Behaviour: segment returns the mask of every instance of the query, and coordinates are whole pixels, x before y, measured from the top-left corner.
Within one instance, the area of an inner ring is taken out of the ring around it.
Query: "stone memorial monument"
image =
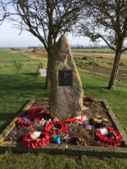
[[[37,72],[37,75],[40,76],[46,76],[46,71],[47,67],[45,62],[40,62]]]
[[[63,120],[80,115],[81,115],[81,111],[83,106],[83,90],[81,81],[75,64],[69,45],[67,38],[64,34],[60,39],[59,44],[59,48],[57,54],[54,56],[52,66],[53,64],[52,70],[53,68],[51,75],[54,78],[51,78],[51,84],[52,86],[50,95],[49,99],[50,113],[51,117],[55,116],[61,120]]]

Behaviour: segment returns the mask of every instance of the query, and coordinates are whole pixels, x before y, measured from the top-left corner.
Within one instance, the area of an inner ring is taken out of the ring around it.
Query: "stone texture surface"
[[[37,75],[40,76],[41,76],[40,68],[41,69],[46,69],[47,71],[47,67],[45,62],[40,62],[37,72]]]
[[[82,102],[83,96],[83,90],[82,85],[76,66],[72,55],[71,52],[67,38],[65,35],[63,35],[59,43],[59,49],[57,53],[54,57],[53,62],[54,62],[52,70],[53,77],[51,81],[52,87],[50,95],[49,100],[50,111],[51,117],[55,116],[61,120],[63,120],[80,115],[81,115],[81,111],[83,106],[83,100]],[[71,71],[72,73],[72,85],[68,86],[59,86],[59,71]]]

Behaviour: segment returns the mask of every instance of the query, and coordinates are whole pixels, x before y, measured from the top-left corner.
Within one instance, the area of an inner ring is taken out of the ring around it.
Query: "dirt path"
[[[81,55],[86,56],[84,55],[89,56],[96,56],[101,57],[102,56],[113,57],[116,55],[113,53],[94,53],[80,52],[72,52],[73,55],[79,55],[83,56]],[[122,54],[121,58],[122,57],[123,58],[127,58],[127,54]]]
[[[104,74],[109,75],[110,77],[112,69],[108,68],[100,67],[92,67],[90,68],[85,69],[92,72],[94,72]],[[118,70],[118,79],[123,81],[127,83],[127,70]]]
[[[90,69],[88,68],[85,70],[91,70],[89,71],[97,72],[109,75],[111,75],[111,73],[112,69],[108,68],[100,67],[91,67]],[[127,70],[119,70],[118,72],[118,76],[124,76],[126,74],[127,76]]]

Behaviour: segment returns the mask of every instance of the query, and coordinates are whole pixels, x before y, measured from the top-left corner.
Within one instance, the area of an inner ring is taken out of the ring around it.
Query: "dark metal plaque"
[[[72,86],[72,71],[58,71],[59,82],[59,86]]]

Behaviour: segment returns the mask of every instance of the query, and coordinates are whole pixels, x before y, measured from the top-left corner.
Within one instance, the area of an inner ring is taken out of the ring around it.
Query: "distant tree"
[[[127,37],[127,1],[125,0],[84,0],[86,7],[83,13],[83,18],[78,26],[78,33],[83,36],[89,37],[93,42],[97,42],[100,38],[108,45],[108,47],[115,51],[115,57],[113,67],[110,78],[108,86],[108,90],[109,89],[115,90],[115,86],[118,72],[118,68],[121,55],[127,48],[123,48],[123,44]]]
[[[84,49],[84,47],[85,46],[81,45],[81,49]]]
[[[77,22],[81,13],[81,11],[84,6],[84,1],[82,0],[8,0],[8,3],[4,3],[8,8],[8,10],[11,4],[10,12],[11,16],[7,19],[16,23],[18,23],[13,26],[21,31],[20,32],[21,34],[23,30],[25,30],[31,33],[40,40],[43,44],[48,54],[48,63],[47,76],[45,88],[48,89],[50,88],[49,77],[49,75],[51,79],[51,74],[53,70],[52,68],[53,64],[52,63],[53,55],[57,52],[58,48],[56,47],[58,44],[60,37],[64,34],[71,31],[72,30],[72,26]]]
[[[10,49],[16,51],[16,48],[12,48]]]

